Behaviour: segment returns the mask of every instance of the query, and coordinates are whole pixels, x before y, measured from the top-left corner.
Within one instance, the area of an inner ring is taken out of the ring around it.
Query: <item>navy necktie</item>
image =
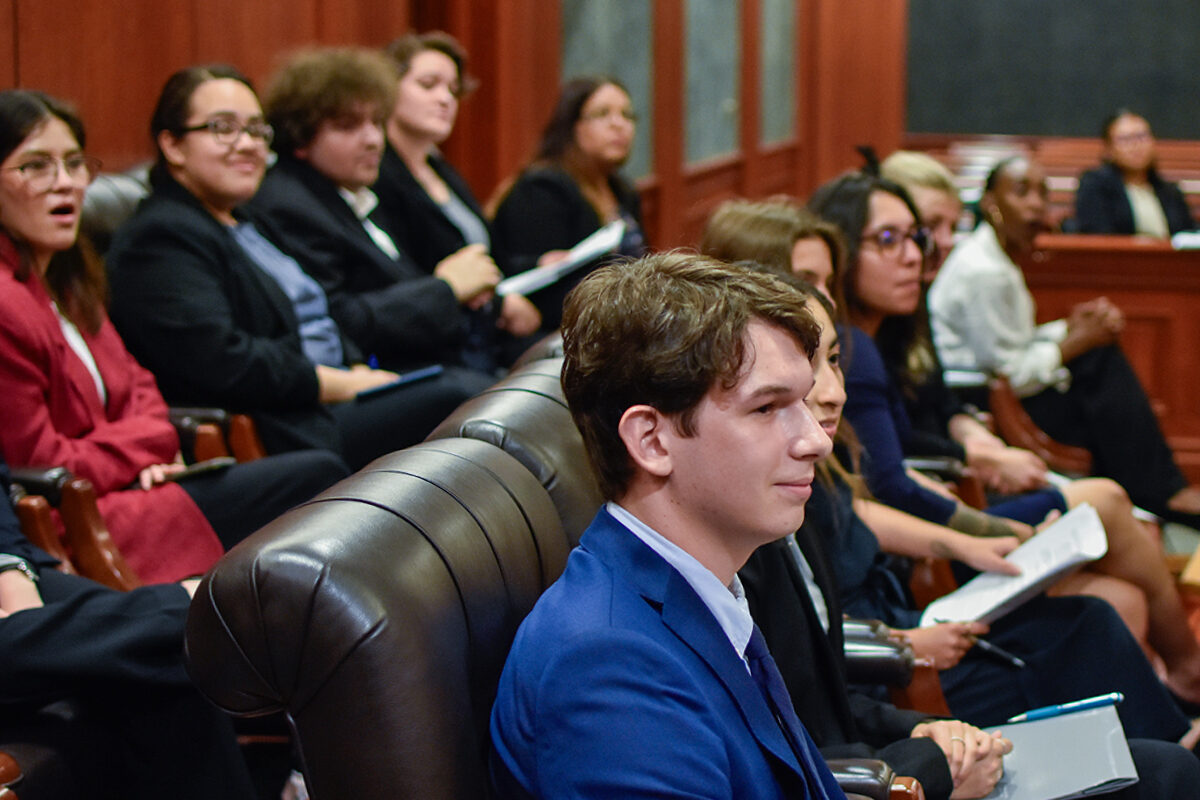
[[[811,797],[816,798],[843,797],[842,793],[830,794],[826,787],[834,781],[828,770],[796,714],[781,674],[767,647],[760,629],[755,623],[745,654],[751,675],[772,712],[802,769]],[[822,780],[823,772],[829,780]]]

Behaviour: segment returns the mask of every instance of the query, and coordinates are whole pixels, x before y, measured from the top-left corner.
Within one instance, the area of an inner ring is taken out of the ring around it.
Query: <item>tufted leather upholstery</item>
[[[485,754],[488,716],[502,665],[518,623],[565,564],[567,548],[558,515],[546,492],[526,469],[497,447],[477,440],[445,439],[386,456],[250,537],[225,556],[198,591],[188,622],[187,645],[193,679],[219,706],[239,715],[285,710],[296,737],[313,798],[478,797],[486,796]]]
[[[534,474],[549,493],[559,512],[570,544],[574,545],[602,503],[602,498],[579,433],[571,417],[560,384],[562,357],[531,361],[457,409],[430,434],[429,440],[450,437],[481,439],[504,449]]]
[[[140,201],[149,194],[149,164],[143,164],[122,173],[105,173],[98,176],[89,186],[85,194],[81,218],[81,229],[94,244],[98,252],[102,253],[106,251],[117,228],[131,217]]]

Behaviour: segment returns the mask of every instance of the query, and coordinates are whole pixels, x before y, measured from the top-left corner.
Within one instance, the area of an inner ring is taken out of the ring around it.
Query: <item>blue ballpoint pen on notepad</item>
[[[1067,703],[1042,707],[1017,715],[1007,720],[1008,723],[1024,722],[1043,719],[1120,703],[1124,698],[1123,693],[1119,692],[1110,693]]]

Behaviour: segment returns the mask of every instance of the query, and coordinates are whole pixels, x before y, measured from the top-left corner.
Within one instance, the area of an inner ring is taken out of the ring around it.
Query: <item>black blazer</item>
[[[116,233],[108,258],[112,294],[111,317],[131,354],[155,375],[163,395],[170,403],[220,407],[253,415],[268,453],[319,447],[341,453],[341,439],[331,415],[319,401],[316,370],[304,354],[292,304],[276,283],[258,268],[224,227],[185,189],[169,178],[143,202],[132,219]],[[253,219],[260,232],[278,245],[280,239],[267,220]],[[352,344],[346,343],[349,358],[355,355]]]
[[[380,167],[379,178],[373,188],[379,199],[379,213],[372,217],[417,264],[424,271],[431,274],[441,260],[459,250],[467,244],[460,231],[447,217],[412,174],[400,156],[389,146],[385,150]],[[452,166],[437,154],[428,156],[429,165],[459,199],[487,226],[486,216],[466,182]]]
[[[458,363],[466,335],[466,316],[447,283],[422,271],[402,250],[399,260],[393,260],[377,247],[332,182],[303,161],[281,156],[277,164],[269,170],[258,193],[249,205],[258,216],[268,218],[282,238],[277,240],[324,288],[330,302],[330,313],[342,330],[364,353],[377,355],[381,365],[399,369],[434,362]]]
[[[1120,170],[1114,164],[1107,162],[1081,176],[1076,194],[1075,222],[1079,231],[1085,233],[1118,234],[1132,235],[1135,231],[1133,216]],[[1194,228],[1195,224],[1186,201],[1177,185],[1163,180],[1153,168],[1149,175],[1149,181],[1163,209],[1171,234]]]
[[[498,265],[509,276],[535,267],[538,257],[548,251],[569,249],[602,226],[602,221],[573,178],[561,169],[552,167],[533,167],[522,173],[507,192],[497,209],[492,223],[493,241],[492,253]],[[586,267],[551,286],[531,294],[529,299],[537,305],[543,316],[543,331],[556,330],[561,323],[562,303],[568,291],[588,273]],[[621,209],[642,227],[639,196],[632,186],[615,174],[608,180]]]
[[[890,764],[897,773],[918,778],[930,800],[946,800],[954,789],[947,762],[940,748],[930,738],[909,738],[913,727],[930,716],[899,708],[847,688],[843,651],[844,641],[840,624],[832,624],[828,636],[821,627],[803,578],[784,540],[760,547],[740,572],[750,608],[779,667],[799,716],[825,758],[879,758]],[[796,536],[826,601],[831,620],[840,623],[842,612],[831,567],[812,525],[805,525]]]

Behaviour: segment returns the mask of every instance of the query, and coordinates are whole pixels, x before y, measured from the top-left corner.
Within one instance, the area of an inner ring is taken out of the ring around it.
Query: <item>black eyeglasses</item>
[[[262,140],[267,146],[272,142],[274,134],[273,126],[260,120],[253,120],[243,124],[234,118],[218,117],[203,123],[178,129],[178,135],[208,130],[220,145],[232,145],[239,139],[243,132],[255,139]]]
[[[58,179],[60,167],[64,170],[70,180],[87,185],[100,169],[101,163],[98,159],[81,154],[74,154],[59,159],[48,155],[34,157],[22,164],[6,170],[19,172],[34,192],[41,193],[49,191]]]
[[[917,227],[905,231],[895,228],[887,227],[870,234],[864,234],[860,241],[864,243],[873,243],[882,255],[889,258],[898,258],[901,254],[905,243],[908,239],[915,243],[922,256],[930,256],[933,252],[935,243],[927,228]]]

